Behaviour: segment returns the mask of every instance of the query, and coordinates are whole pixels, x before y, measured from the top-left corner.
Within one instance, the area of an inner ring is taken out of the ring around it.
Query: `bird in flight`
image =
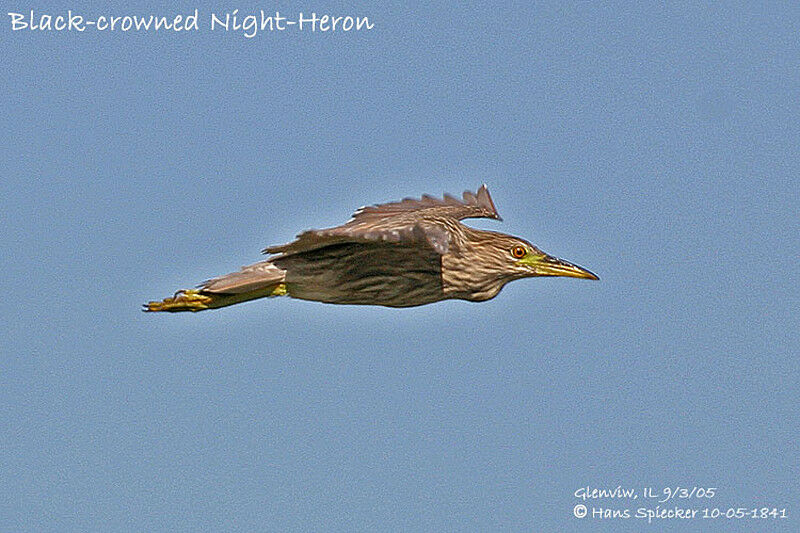
[[[268,259],[242,268],[238,271],[208,280],[195,289],[179,290],[171,297],[145,304],[143,311],[163,312],[199,311],[224,307],[259,298],[281,296],[338,304],[376,305],[392,307],[411,307],[449,299],[460,299],[479,302],[494,298],[507,282],[527,277],[560,276],[598,280],[598,276],[583,268],[545,253],[525,240],[501,233],[475,229],[460,223],[466,217],[501,220],[485,184],[476,193],[464,191],[462,201],[445,194],[443,199],[427,196],[360,208],[347,223],[333,228],[304,231],[291,243],[266,248],[263,253],[271,255]]]

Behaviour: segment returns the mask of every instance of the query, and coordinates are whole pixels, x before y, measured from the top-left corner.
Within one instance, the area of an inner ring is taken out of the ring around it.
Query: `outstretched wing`
[[[264,253],[277,254],[297,253],[344,242],[385,242],[429,246],[441,254],[447,253],[451,243],[451,228],[461,220],[467,218],[487,218],[501,220],[486,186],[482,185],[475,194],[466,190],[463,194],[463,201],[446,194],[442,200],[424,194],[421,199],[407,198],[401,201],[359,208],[347,224],[338,227],[302,232],[293,243],[265,248]]]

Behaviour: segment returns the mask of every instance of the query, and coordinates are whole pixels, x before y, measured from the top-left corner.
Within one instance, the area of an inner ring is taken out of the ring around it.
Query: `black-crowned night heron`
[[[196,289],[179,290],[173,297],[145,304],[144,311],[197,311],[223,307],[258,298],[287,295],[296,298],[330,303],[411,307],[448,299],[483,301],[493,298],[510,281],[527,277],[556,276],[597,279],[596,275],[578,266],[546,254],[525,240],[501,233],[473,229],[459,222],[466,218],[500,219],[485,184],[475,193],[465,192],[461,201],[447,195],[442,199],[427,196],[358,209],[347,224],[327,229],[305,231],[289,244],[265,248],[264,253],[273,254],[269,259],[244,267],[239,271],[208,280]]]

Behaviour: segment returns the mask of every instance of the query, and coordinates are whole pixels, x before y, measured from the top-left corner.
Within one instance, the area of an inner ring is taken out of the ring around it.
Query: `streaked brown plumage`
[[[302,232],[292,243],[265,248],[264,252],[272,255],[269,259],[243,268],[239,271],[208,280],[195,290],[183,290],[161,301],[152,301],[145,305],[145,311],[195,311],[223,307],[244,301],[270,296],[288,295],[297,298],[331,303],[407,307],[421,305],[447,299],[482,301],[492,298],[511,280],[535,276],[564,276],[597,279],[591,272],[546,254],[522,239],[501,233],[479,230],[464,225],[459,221],[466,218],[501,219],[484,184],[476,193],[465,192],[461,201],[445,194],[443,200],[427,196],[359,209],[346,224],[332,228]]]

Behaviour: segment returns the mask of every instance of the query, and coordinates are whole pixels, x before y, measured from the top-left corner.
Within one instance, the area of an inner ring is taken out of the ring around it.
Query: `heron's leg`
[[[249,300],[266,297],[283,296],[287,294],[287,289],[285,283],[279,283],[265,288],[247,292],[230,294],[205,292],[195,289],[186,289],[177,291],[173,297],[168,297],[161,301],[151,301],[143,306],[143,310],[149,312],[158,312],[162,311],[173,312],[191,311],[193,312],[224,307]]]

